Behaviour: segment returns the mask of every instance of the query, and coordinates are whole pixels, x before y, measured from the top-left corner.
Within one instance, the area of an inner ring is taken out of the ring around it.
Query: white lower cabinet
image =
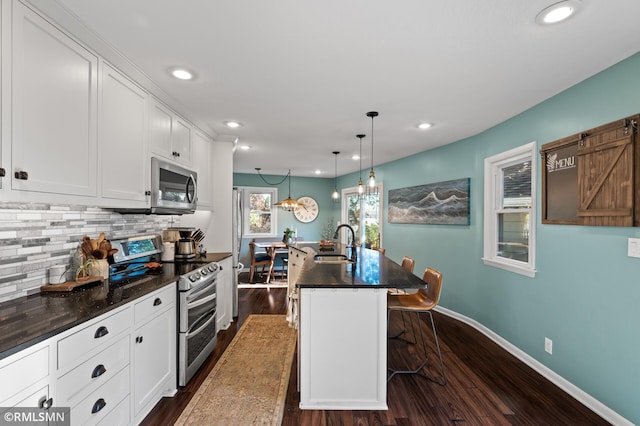
[[[122,308],[112,311],[86,323],[73,328],[59,336],[57,340],[57,374],[55,402],[57,406],[70,407],[71,425],[93,425],[105,418],[118,404],[121,400],[130,394],[129,364],[130,354],[129,340],[133,309],[128,304]]]
[[[54,407],[70,407],[70,425],[122,425],[139,424],[163,396],[173,396],[177,389],[176,366],[176,303],[177,289],[174,283],[167,286],[10,356],[0,360],[0,407],[39,407],[44,410]]]
[[[45,341],[40,343],[6,358],[0,361],[0,407],[38,407],[45,410],[55,403],[51,395],[52,381],[51,373],[52,361],[50,354],[50,341]],[[4,412],[0,408],[0,413]]]
[[[132,335],[133,359],[133,403],[135,424],[139,423],[163,396],[172,396],[176,391],[177,378],[176,373],[176,288],[174,284],[154,293],[135,304],[135,329]]]
[[[83,394],[81,395],[86,397],[75,405],[71,407],[71,425],[94,425],[103,420],[107,419],[112,426],[117,423],[112,423],[109,418],[110,412],[114,410],[129,394],[130,386],[130,378],[129,365],[115,375],[105,383],[87,396]],[[127,417],[127,422],[122,424],[130,424]]]
[[[232,311],[233,306],[232,295],[233,277],[232,275],[233,271],[232,258],[228,257],[221,261],[219,263],[221,269],[218,274],[216,291],[217,295],[216,316],[217,314],[217,330],[224,330],[228,329],[232,321],[233,312]]]

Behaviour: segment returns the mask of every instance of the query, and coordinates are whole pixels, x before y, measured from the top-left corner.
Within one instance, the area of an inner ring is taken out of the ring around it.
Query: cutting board
[[[102,276],[91,276],[87,278],[80,281],[68,281],[63,283],[55,284],[50,284],[41,286],[41,292],[58,292],[73,291],[74,289],[89,285],[103,280]]]

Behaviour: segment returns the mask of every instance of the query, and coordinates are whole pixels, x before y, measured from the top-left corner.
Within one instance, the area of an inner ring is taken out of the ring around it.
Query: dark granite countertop
[[[163,262],[162,270],[156,275],[149,275],[142,279],[131,284],[116,286],[110,284],[109,280],[69,292],[45,292],[0,303],[0,360],[28,347],[105,313],[152,292],[168,285],[174,285],[180,275],[190,272],[198,264],[221,261],[232,253],[210,253],[205,256],[200,256],[185,262]]]
[[[339,245],[330,248],[322,247],[318,244],[307,244],[301,243],[292,247],[301,250],[313,250],[304,262],[295,287],[302,288],[417,288],[425,286],[424,280],[415,275],[408,272],[397,263],[375,250],[363,248],[356,248],[357,260],[355,264],[331,263],[314,263],[314,254],[343,254],[351,258],[351,248]]]

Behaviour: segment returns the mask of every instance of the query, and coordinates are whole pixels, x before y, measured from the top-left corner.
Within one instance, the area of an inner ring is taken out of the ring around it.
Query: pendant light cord
[[[258,172],[257,173],[262,180],[262,181],[271,186],[276,186],[281,184],[284,183],[287,178],[290,178],[290,169],[287,175],[279,182],[275,183],[268,182],[263,176],[260,171],[262,169],[260,168],[256,168],[254,169]],[[290,180],[289,182],[289,192],[290,190]]]

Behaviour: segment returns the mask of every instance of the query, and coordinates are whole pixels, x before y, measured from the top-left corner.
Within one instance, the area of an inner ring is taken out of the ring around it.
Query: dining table
[[[281,241],[267,241],[257,242],[256,240],[255,245],[256,248],[264,249],[266,251],[267,255],[271,257],[274,264],[273,266],[275,267],[275,262],[277,257],[280,256],[282,262],[281,273],[281,277],[284,278],[284,266],[287,262],[288,254],[288,248],[287,244]],[[275,250],[275,254],[273,253]]]

